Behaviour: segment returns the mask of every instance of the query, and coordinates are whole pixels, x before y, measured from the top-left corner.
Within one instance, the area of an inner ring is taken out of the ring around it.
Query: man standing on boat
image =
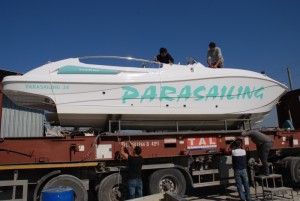
[[[221,50],[218,46],[217,48],[216,45],[214,42],[210,42],[212,43],[209,43],[209,49],[207,53],[207,62],[209,67],[212,68],[223,68],[224,66],[224,60],[222,55]]]
[[[142,178],[141,176],[143,159],[141,155],[140,155],[142,151],[141,147],[137,146],[135,146],[130,142],[129,141],[129,145],[133,151],[133,153],[131,156],[130,152],[126,154],[124,146],[121,146],[120,154],[123,158],[128,160],[128,199],[132,199],[136,198],[144,196],[143,195],[143,187]]]
[[[159,63],[173,64],[174,62],[174,60],[170,54],[168,53],[166,48],[162,47],[161,49],[160,47],[160,54],[155,57],[154,56],[154,61],[161,62]]]

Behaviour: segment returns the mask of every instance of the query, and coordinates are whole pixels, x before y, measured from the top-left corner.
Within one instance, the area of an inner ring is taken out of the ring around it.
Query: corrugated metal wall
[[[1,131],[1,137],[7,138],[10,137],[42,137],[44,134],[44,112],[39,110],[25,108],[16,105],[5,96],[3,94],[2,104],[2,108]]]

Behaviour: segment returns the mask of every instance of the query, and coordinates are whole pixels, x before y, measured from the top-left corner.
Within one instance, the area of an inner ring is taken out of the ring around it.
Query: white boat
[[[224,120],[232,119],[231,123],[225,122],[226,124],[235,125],[240,118],[250,120],[252,125],[262,120],[272,109],[281,97],[287,90],[286,86],[263,74],[245,70],[227,68],[217,69],[208,68],[197,62],[185,65],[175,64],[165,64],[128,57],[118,57],[112,56],[108,57],[96,56],[97,57],[72,58],[46,64],[30,71],[21,76],[8,76],[3,79],[3,93],[17,105],[51,111],[62,126],[88,126],[98,128],[107,127],[110,120],[117,121],[122,121],[122,129],[167,129],[178,126],[188,129],[209,129],[214,128],[218,125],[224,126]],[[140,66],[123,66],[91,64],[82,63],[81,59],[99,58],[120,59],[138,62]]]

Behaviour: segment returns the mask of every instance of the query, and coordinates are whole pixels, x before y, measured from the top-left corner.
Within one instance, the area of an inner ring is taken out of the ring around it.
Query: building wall
[[[1,126],[2,112],[2,96],[3,98],[2,90],[2,86],[0,82],[0,139],[4,137],[2,137]],[[2,82],[2,77],[1,80]]]
[[[19,137],[42,137],[44,134],[44,112],[39,110],[34,109],[30,109],[22,107],[16,105],[5,96],[2,92],[2,87],[1,82],[0,84],[0,129],[1,133],[0,134],[0,138]],[[0,69],[0,82],[5,76],[14,75],[21,75],[20,73],[8,71],[6,70]]]
[[[281,98],[278,105],[277,106],[277,110],[279,125],[281,128],[285,121],[290,119],[289,115],[290,116],[292,117],[292,122],[294,126],[295,129],[300,129],[300,89],[296,89],[298,90],[289,91],[286,95]]]
[[[42,137],[44,134],[44,112],[39,110],[34,109],[30,109],[18,106],[11,101],[4,95],[0,94],[2,95],[2,107],[1,130],[1,138],[16,137]]]

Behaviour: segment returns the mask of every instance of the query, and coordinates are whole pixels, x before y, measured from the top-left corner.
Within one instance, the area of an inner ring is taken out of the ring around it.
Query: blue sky
[[[181,1],[177,0],[153,0],[149,1],[133,0],[113,0],[107,1],[87,0],[0,0],[0,68],[24,73],[47,62],[66,58],[93,55],[108,55],[129,56],[152,60],[157,53],[160,47],[166,47],[177,62],[184,63],[187,56],[191,56],[204,63],[209,41],[214,41],[222,50],[225,61],[225,67],[241,68],[259,72],[264,71],[272,78],[288,85],[286,69],[290,67],[295,88],[300,88],[300,22],[300,0],[294,0],[200,0]],[[274,119],[266,120],[264,124],[274,123]]]

